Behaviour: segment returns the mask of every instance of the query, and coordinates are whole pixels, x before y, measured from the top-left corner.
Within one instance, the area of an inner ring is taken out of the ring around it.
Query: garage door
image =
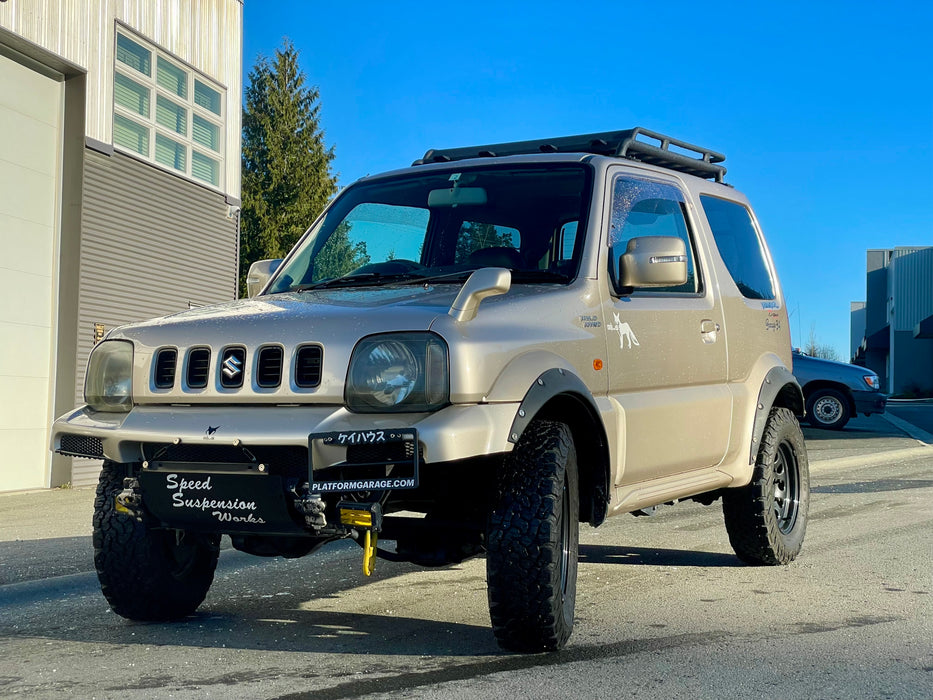
[[[0,276],[4,282],[0,300],[0,455],[0,490],[14,490],[49,486],[48,428],[50,420],[51,369],[53,358],[53,317],[56,283],[55,264],[58,223],[57,207],[61,164],[62,84],[0,55],[0,252]]]

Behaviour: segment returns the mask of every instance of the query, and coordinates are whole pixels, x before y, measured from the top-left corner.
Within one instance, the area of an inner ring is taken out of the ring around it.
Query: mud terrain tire
[[[723,497],[723,510],[725,523],[731,544],[737,556],[744,562],[754,565],[770,565],[787,564],[795,558],[801,549],[808,520],[809,490],[808,460],[802,432],[796,418],[790,410],[785,408],[772,408],[763,435],[751,483],[743,488],[725,489]]]
[[[494,634],[502,648],[522,652],[554,651],[561,648],[569,638],[573,628],[578,556],[579,528],[578,477],[574,444],[568,426],[557,422],[535,421],[526,430],[505,462],[499,486],[499,495],[488,520],[487,557],[487,577],[490,614]]]
[[[163,621],[181,618],[193,613],[203,601],[212,582],[219,552],[219,535],[196,535],[182,531],[153,529],[131,516],[115,510],[115,497],[122,491],[125,468],[117,463],[105,462],[99,481],[94,507],[93,528],[94,562],[104,595],[113,610],[125,618],[141,621]]]

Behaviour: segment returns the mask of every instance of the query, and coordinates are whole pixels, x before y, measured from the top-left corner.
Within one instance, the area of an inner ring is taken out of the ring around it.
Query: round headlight
[[[131,343],[124,341],[104,341],[95,347],[89,358],[85,384],[85,401],[92,408],[99,411],[118,412],[128,412],[132,406],[132,385],[133,347]]]
[[[397,341],[387,341],[370,347],[368,351],[358,359],[354,367],[357,384],[361,389],[370,394],[375,402],[385,406],[395,406],[405,400],[411,393],[420,374],[418,363],[411,351],[405,344]]]
[[[351,410],[362,412],[402,411],[419,412],[435,410],[447,403],[449,391],[446,347],[440,338],[431,333],[400,333],[369,337],[362,340],[355,349],[351,358],[346,391],[347,406]]]

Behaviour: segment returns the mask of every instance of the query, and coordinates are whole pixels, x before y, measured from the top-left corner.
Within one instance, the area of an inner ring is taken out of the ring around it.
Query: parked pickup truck
[[[885,412],[887,395],[881,393],[879,377],[872,371],[862,367],[841,362],[812,357],[795,349],[793,353],[793,372],[803,390],[806,402],[807,420],[814,427],[835,430],[841,430],[851,418],[860,413],[866,415]]]

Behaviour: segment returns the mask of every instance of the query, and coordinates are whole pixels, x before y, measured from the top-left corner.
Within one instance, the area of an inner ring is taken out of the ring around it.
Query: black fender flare
[[[527,391],[517,411],[509,432],[508,441],[515,444],[532,421],[540,416],[548,403],[565,396],[582,409],[570,415],[547,416],[567,423],[577,440],[578,463],[580,470],[581,520],[597,527],[607,516],[610,493],[610,462],[608,441],[598,407],[589,389],[581,379],[573,373],[563,368],[554,368],[540,374]],[[594,426],[589,440],[579,440],[581,432],[587,429],[588,423]]]
[[[805,416],[805,403],[802,390],[794,375],[786,368],[778,365],[769,370],[760,389],[757,401],[750,448],[749,464],[754,464],[759,450],[760,444],[771,409],[776,406],[790,408],[799,419]]]

